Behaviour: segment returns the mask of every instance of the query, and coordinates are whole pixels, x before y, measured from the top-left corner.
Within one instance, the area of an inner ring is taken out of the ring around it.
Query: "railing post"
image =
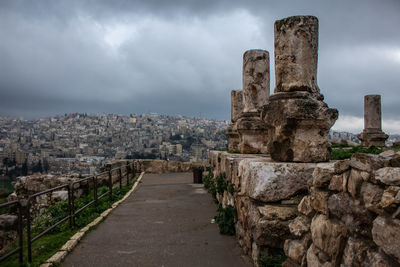
[[[126,171],[127,185],[129,185],[129,175],[130,171],[129,164],[128,162],[126,165]]]
[[[95,175],[93,176],[94,182],[94,197],[95,205],[97,208],[98,204],[98,199],[97,184],[97,176]]]
[[[72,222],[74,227],[76,226],[75,215],[75,211],[74,198],[75,200],[74,191],[74,183],[72,183],[71,186],[71,210]]]
[[[109,186],[110,200],[112,200],[112,172],[110,169],[108,173],[109,177]]]
[[[71,230],[73,228],[72,213],[72,209],[71,204],[72,206],[71,199],[72,201],[71,194],[71,189],[69,184],[67,188],[68,194],[68,207],[69,221],[69,225]]]
[[[122,188],[122,166],[120,166],[119,169],[119,186],[121,190]]]
[[[26,207],[26,211],[27,227],[27,240],[28,258],[28,262],[31,263],[32,263],[32,259],[31,242],[31,226],[30,209],[30,199],[29,197],[27,203]]]
[[[22,264],[23,260],[23,208],[20,201],[18,203],[18,227],[19,245],[19,263]]]
[[[134,179],[136,175],[136,169],[133,161],[132,164],[132,176],[133,178],[131,179]]]

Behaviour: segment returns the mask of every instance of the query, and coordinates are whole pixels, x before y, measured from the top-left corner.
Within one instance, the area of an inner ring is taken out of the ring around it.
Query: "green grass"
[[[382,147],[372,147],[368,148],[362,147],[354,147],[338,146],[332,150],[331,159],[332,160],[341,160],[350,158],[354,153],[363,153],[374,154],[378,154],[384,151]]]
[[[70,228],[68,221],[58,226],[47,234],[40,238],[32,244],[32,259],[33,261],[31,265],[27,265],[27,255],[26,232],[24,232],[24,264],[21,266],[38,266],[43,263],[60,249],[69,238],[82,228],[91,222],[103,212],[111,207],[113,203],[121,199],[132,187],[136,179],[129,184],[131,185],[121,187],[123,189],[115,188],[113,190],[113,198],[111,202],[108,195],[107,195],[98,201],[98,206],[91,205],[79,213],[76,217],[76,227]],[[50,207],[45,211],[39,215],[33,220],[31,228],[32,234],[32,238],[40,233],[47,228],[68,215],[68,205],[67,200],[56,204]],[[81,197],[75,200],[75,209],[77,210],[94,199],[93,189],[89,194]],[[1,263],[1,266],[19,266],[18,255],[17,253],[5,261]],[[109,189],[105,186],[98,188],[98,195],[100,195]],[[14,245],[11,249],[16,248],[16,243]]]

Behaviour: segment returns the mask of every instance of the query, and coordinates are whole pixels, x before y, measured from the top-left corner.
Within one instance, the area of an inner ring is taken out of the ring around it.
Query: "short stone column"
[[[358,137],[361,141],[361,146],[367,147],[374,146],[385,146],[385,142],[389,136],[382,131],[381,114],[381,95],[366,95],[364,98],[364,128],[363,132],[358,135]]]
[[[236,123],[238,119],[243,111],[243,91],[241,90],[232,90],[231,93],[231,122],[228,126],[226,131],[226,135],[228,136],[229,141],[228,146],[228,150],[231,151],[238,151],[239,149],[239,134],[237,130],[237,125]]]
[[[239,149],[241,153],[248,154],[267,153],[267,146],[268,140],[266,128],[264,123],[260,117],[260,111],[265,104],[269,96],[270,71],[269,66],[269,55],[268,51],[256,49],[258,50],[249,50],[244,53],[243,58],[243,71],[242,75],[243,89],[243,111],[237,122],[237,129],[240,138]]]
[[[261,116],[267,125],[269,138],[268,150],[273,160],[292,162],[321,162],[330,160],[330,144],[328,140],[329,130],[338,117],[338,110],[329,108],[323,101],[323,96],[320,92],[317,83],[318,31],[318,18],[311,16],[295,16],[276,21],[274,29],[275,37],[275,68],[276,82],[275,93],[269,97],[268,103],[264,106]]]

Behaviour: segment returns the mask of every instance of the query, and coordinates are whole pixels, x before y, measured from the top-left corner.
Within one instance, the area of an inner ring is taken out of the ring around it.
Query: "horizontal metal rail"
[[[32,263],[32,244],[37,240],[57,227],[68,220],[71,230],[76,224],[75,220],[77,215],[85,209],[94,204],[96,207],[98,204],[98,200],[108,195],[112,201],[113,189],[113,182],[112,176],[114,172],[118,171],[118,177],[119,187],[122,188],[122,173],[123,167],[126,172],[127,186],[130,182],[129,175],[135,175],[136,171],[132,163],[126,163],[128,164],[99,173],[75,181],[69,184],[60,185],[34,194],[28,197],[27,201],[21,200],[10,201],[6,203],[0,204],[0,210],[4,208],[16,206],[18,210],[18,248],[15,249],[0,257],[0,263],[15,254],[19,252],[19,262],[23,264],[23,217],[26,217],[28,263]],[[31,212],[31,207],[35,198],[39,196],[62,190],[62,189],[66,189],[68,193],[68,215],[63,218],[40,233],[33,237],[31,227],[32,223]],[[78,209],[79,210],[75,210],[75,185],[92,179],[94,187],[93,186],[94,199]],[[108,180],[108,190],[100,195],[98,195],[98,181],[100,176],[107,176],[102,178],[102,180]]]

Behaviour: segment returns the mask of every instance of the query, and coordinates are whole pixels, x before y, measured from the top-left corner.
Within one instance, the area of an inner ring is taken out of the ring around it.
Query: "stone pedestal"
[[[257,112],[247,112],[242,114],[241,118],[237,122],[237,130],[240,136],[239,151],[243,154],[268,154],[268,141],[267,128],[265,122],[260,118],[260,114]]]
[[[269,53],[264,50],[249,50],[244,53],[243,60],[243,112],[237,122],[237,129],[240,138],[239,149],[241,153],[248,154],[267,153],[267,145],[268,139],[265,124],[260,117],[260,111],[262,107],[266,102],[269,96],[269,77],[270,73],[269,66]]]
[[[385,146],[385,142],[389,136],[382,131],[381,122],[381,95],[366,95],[364,98],[364,128],[363,132],[358,135],[358,137],[361,141],[361,146],[367,147],[374,146]]]
[[[275,65],[276,81],[275,94],[270,97],[261,115],[267,126],[269,139],[268,150],[273,160],[292,162],[321,162],[330,160],[330,145],[328,141],[329,130],[338,117],[338,110],[329,108],[323,101],[323,96],[320,92],[316,82],[318,41],[318,18],[311,16],[294,16],[275,22]]]
[[[243,91],[241,90],[232,90],[231,93],[231,122],[227,128],[226,133],[227,136],[229,140],[228,146],[228,150],[231,151],[238,151],[239,149],[239,145],[240,141],[239,134],[237,130],[237,126],[236,123],[238,119],[243,111]]]

